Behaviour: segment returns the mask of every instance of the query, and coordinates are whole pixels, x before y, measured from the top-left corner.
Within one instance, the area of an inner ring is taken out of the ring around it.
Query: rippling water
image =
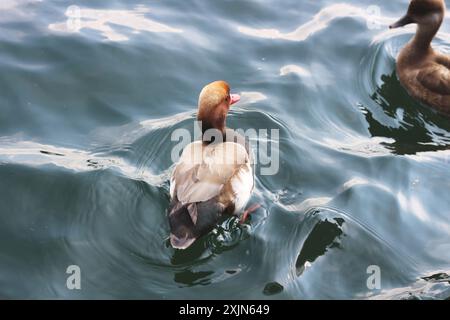
[[[355,298],[450,298],[450,170],[450,122],[410,98],[400,85],[395,74],[395,57],[414,32],[414,26],[390,32],[386,26],[404,13],[409,1],[264,1],[251,0],[189,1],[77,1],[1,0],[0,13],[0,296],[10,298],[259,298],[278,299]],[[168,180],[171,168],[172,132],[178,128],[192,129],[198,93],[204,84],[217,79],[227,80],[244,98],[230,113],[229,127],[280,129],[280,170],[276,176],[256,176],[256,189],[251,202],[263,205],[244,226],[231,217],[187,251],[174,251],[167,242],[169,232],[165,211],[169,201]],[[81,290],[67,290],[67,266],[78,265],[81,270]],[[450,52],[450,24],[447,19],[433,45],[441,51]],[[369,266],[378,266],[381,273],[381,289],[368,289]]]

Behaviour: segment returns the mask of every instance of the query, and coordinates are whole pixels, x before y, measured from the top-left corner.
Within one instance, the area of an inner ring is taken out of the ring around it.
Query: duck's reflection
[[[180,271],[176,271],[174,274],[174,281],[183,287],[185,286],[206,285],[210,283],[210,276],[214,272],[204,271],[195,272],[190,270],[193,261],[197,262],[199,261],[208,259],[211,253],[208,249],[208,245],[206,239],[208,237],[204,237],[193,243],[187,250],[175,250],[171,258],[171,264],[174,266],[186,266]],[[170,241],[167,239],[166,247],[170,247]]]
[[[445,150],[450,149],[450,124],[447,119],[419,103],[409,96],[399,82],[395,70],[389,75],[384,75],[381,77],[382,83],[371,96],[371,99],[382,108],[384,114],[379,114],[374,110],[364,108],[364,112],[366,120],[369,126],[368,129],[373,137],[386,137],[392,139],[393,143],[383,142],[382,144],[396,154],[415,154],[419,152]]]
[[[231,249],[238,245],[239,241],[247,237],[244,226],[241,226],[237,217],[231,217],[227,218],[223,217],[221,223],[213,231],[197,240],[188,248],[184,250],[174,250],[170,260],[171,264],[177,269],[174,273],[174,282],[184,286],[206,285],[212,282],[223,280],[240,272],[240,268],[223,270],[223,272],[201,271],[193,271],[194,267],[204,263],[211,258]],[[166,246],[170,248],[170,242],[167,238]]]
[[[171,258],[171,264],[175,266],[190,265],[194,261],[198,262],[200,260],[205,260],[211,256],[211,250],[209,250],[207,240],[207,236],[201,238],[192,245],[186,250],[175,250]],[[168,239],[166,245],[168,246],[170,245],[170,241]]]
[[[211,271],[205,271],[193,272],[189,270],[185,270],[183,271],[175,274],[174,279],[174,281],[184,286],[205,285],[207,285],[211,283],[211,281],[209,277],[210,276],[215,272]]]

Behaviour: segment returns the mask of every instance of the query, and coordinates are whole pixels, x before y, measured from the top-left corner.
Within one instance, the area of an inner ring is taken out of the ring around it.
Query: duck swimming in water
[[[251,153],[245,139],[233,130],[226,127],[226,119],[230,106],[239,101],[239,95],[231,94],[229,85],[224,81],[215,81],[204,87],[199,96],[197,119],[201,125],[202,131],[202,140],[193,142],[185,147],[179,161],[176,165],[170,180],[170,189],[171,201],[168,211],[168,215],[170,227],[170,242],[173,247],[179,249],[186,249],[198,238],[212,230],[223,214],[241,214],[250,197],[254,184]],[[249,212],[250,208],[244,214],[244,219]]]
[[[406,15],[389,27],[392,28],[398,28],[413,23],[418,25],[416,33],[412,40],[401,50],[397,60],[397,73],[401,83],[411,96],[441,113],[450,116],[450,56],[439,53],[433,50],[431,46],[431,42],[442,24],[446,9],[444,0],[412,0],[410,4]]]

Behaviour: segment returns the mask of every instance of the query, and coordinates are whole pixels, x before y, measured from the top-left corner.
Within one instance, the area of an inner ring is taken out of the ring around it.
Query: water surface
[[[450,170],[450,121],[412,100],[401,86],[395,73],[395,57],[414,32],[414,26],[389,32],[387,25],[403,14],[409,1],[263,1],[252,0],[188,1],[103,1],[7,0],[0,3],[0,294],[4,298],[171,298],[266,299],[450,298],[450,243]],[[262,205],[243,226],[231,217],[187,251],[176,251],[167,244],[169,229],[165,214],[169,201],[168,179],[171,169],[172,132],[180,127],[192,130],[198,93],[205,84],[218,79],[227,80],[244,98],[230,113],[228,124],[232,128],[279,129],[280,171],[274,176],[256,176],[256,188],[251,201]],[[446,20],[433,45],[442,52],[450,52],[450,22]],[[81,290],[68,290],[66,268],[72,264],[81,267]],[[369,266],[377,266],[381,272],[381,289],[368,289]]]

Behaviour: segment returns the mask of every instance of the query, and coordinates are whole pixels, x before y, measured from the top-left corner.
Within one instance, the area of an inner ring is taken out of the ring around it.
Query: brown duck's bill
[[[402,27],[406,25],[410,24],[414,22],[408,15],[405,15],[399,20],[393,24],[389,26],[390,29]]]

